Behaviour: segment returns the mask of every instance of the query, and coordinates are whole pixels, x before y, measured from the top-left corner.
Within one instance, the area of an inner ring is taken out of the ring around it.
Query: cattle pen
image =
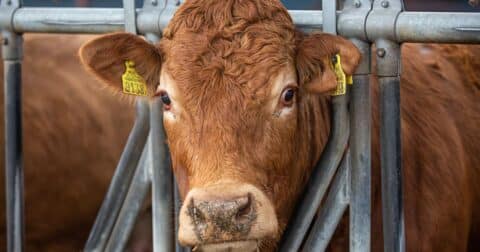
[[[314,171],[280,243],[279,251],[321,251],[325,250],[344,212],[349,208],[350,218],[350,251],[370,251],[371,181],[370,173],[371,159],[371,103],[369,78],[372,73],[370,55],[375,55],[377,64],[375,72],[379,79],[380,95],[380,133],[381,153],[384,250],[395,252],[405,251],[405,241],[402,198],[400,114],[400,44],[405,42],[420,43],[480,43],[480,13],[454,12],[419,12],[405,11],[402,0],[347,0],[339,2],[332,0],[322,0],[323,10],[289,10],[290,14],[296,26],[307,31],[319,29],[348,38],[358,47],[364,57],[353,78],[354,83],[345,95],[332,97],[332,131],[322,156]],[[2,30],[2,54],[5,70],[5,125],[7,225],[7,251],[24,251],[23,189],[21,99],[22,33],[71,33],[94,34],[122,31],[143,35],[151,42],[157,41],[180,4],[179,0],[145,0],[142,8],[136,8],[134,0],[123,0],[123,8],[51,8],[23,7],[20,0],[2,0],[0,4],[0,26]],[[165,135],[163,129],[161,103],[138,99],[137,104],[137,117],[86,245],[85,251],[123,251],[142,204],[152,186],[153,245],[154,251],[188,251],[176,242],[175,235],[180,204],[179,194],[170,169],[168,148],[164,143]],[[372,52],[372,43],[376,49]]]

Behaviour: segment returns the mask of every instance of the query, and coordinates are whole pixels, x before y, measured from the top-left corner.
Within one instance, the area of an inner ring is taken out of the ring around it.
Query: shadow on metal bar
[[[148,145],[145,145],[141,157],[140,161],[136,169],[135,174],[129,188],[128,193],[124,201],[116,222],[107,243],[105,251],[125,251],[126,246],[136,222],[136,220],[142,208],[145,199],[149,191],[150,186],[149,171],[149,167],[146,165],[149,153],[148,149]]]
[[[348,193],[349,174],[351,167],[350,151],[347,151],[339,167],[331,186],[330,187],[328,195],[321,207],[317,218],[311,230],[303,247],[303,251],[307,252],[312,251],[325,251],[343,215],[349,204],[349,191]]]
[[[130,183],[134,174],[143,149],[147,140],[149,129],[149,106],[147,101],[139,100],[137,103],[137,117],[131,133],[130,134],[125,148],[122,154],[118,165],[113,176],[112,180],[93,227],[85,247],[85,251],[103,251],[118,214],[127,194]]]
[[[173,177],[169,162],[169,153],[165,141],[165,135],[163,125],[163,107],[160,99],[157,99],[152,102],[151,111],[151,136],[150,161],[152,184],[152,205],[153,227],[153,245],[154,251],[174,251],[175,246],[173,242],[174,236],[173,209]]]

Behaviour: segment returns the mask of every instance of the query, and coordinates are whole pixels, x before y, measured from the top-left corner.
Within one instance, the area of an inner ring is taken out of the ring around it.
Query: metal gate
[[[341,0],[342,9],[337,8],[336,0],[323,0],[323,11],[289,11],[295,24],[302,29],[320,29],[347,37],[359,48],[364,57],[353,78],[354,84],[348,91],[347,95],[332,98],[332,131],[323,154],[313,173],[281,242],[280,251],[297,251],[303,246],[304,251],[321,251],[325,249],[345,210],[349,207],[350,219],[350,251],[370,251],[370,168],[371,122],[369,77],[371,73],[370,58],[372,42],[376,44],[377,73],[380,87],[380,128],[384,246],[384,251],[405,251],[402,197],[400,125],[400,42],[480,43],[480,13],[422,12],[412,12],[404,11],[402,0]],[[64,33],[104,33],[124,30],[144,35],[153,42],[157,40],[178,6],[180,1],[164,0],[145,0],[143,9],[135,9],[134,1],[124,0],[124,8],[31,8],[22,7],[19,0],[2,0],[0,6],[0,26],[3,31],[2,53],[5,70],[5,105],[7,232],[8,251],[23,251],[23,187],[21,119],[21,81],[22,33],[35,32]],[[123,251],[142,203],[152,185],[153,239],[154,251],[186,251],[175,242],[176,222],[180,206],[178,194],[169,165],[168,147],[164,145],[161,105],[157,100],[150,106],[145,100],[137,100],[137,118],[85,248],[86,251]],[[325,196],[324,203],[319,211],[320,203]]]

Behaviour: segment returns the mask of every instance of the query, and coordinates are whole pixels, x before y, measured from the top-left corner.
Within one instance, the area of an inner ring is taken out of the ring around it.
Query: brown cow
[[[350,42],[342,38],[325,34],[304,35],[296,30],[285,8],[276,0],[189,0],[182,5],[169,24],[160,43],[154,46],[135,36],[124,33],[105,35],[86,44],[79,53],[87,68],[114,90],[122,91],[121,77],[126,59],[134,61],[137,71],[145,80],[150,94],[161,98],[164,104],[164,121],[171,153],[173,168],[184,202],[180,217],[179,239],[181,243],[210,251],[269,251],[273,250],[291,214],[295,200],[302,189],[314,164],[318,161],[329,132],[329,92],[337,85],[330,64],[333,54],[340,53],[345,73],[352,74],[360,58],[358,51]],[[407,249],[415,251],[465,251],[479,239],[480,188],[477,182],[480,177],[480,145],[478,89],[465,80],[455,67],[429,47],[417,49],[408,47],[402,89],[403,162],[405,173],[405,208]],[[373,248],[378,251],[381,240],[379,181],[378,134],[373,134]],[[373,132],[378,130],[377,100],[377,85],[373,85],[374,101]]]
[[[89,77],[81,67],[76,57],[76,50],[90,37],[57,35],[25,35],[23,74],[23,135],[25,182],[25,197],[26,251],[78,251],[83,247],[105,193],[112,173],[117,163],[133,121],[133,110],[131,105],[121,101],[116,97],[111,97],[110,93],[97,85],[94,79]],[[0,186],[1,190],[0,211],[0,251],[6,251],[5,236],[4,161],[4,123],[0,123],[0,141],[2,145],[0,152],[1,173]],[[0,119],[4,116],[3,105],[4,88],[0,88]],[[3,80],[3,67],[1,76]]]

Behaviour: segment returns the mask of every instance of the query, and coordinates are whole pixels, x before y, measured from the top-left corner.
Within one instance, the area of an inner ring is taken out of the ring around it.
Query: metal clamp
[[[346,0],[345,3],[344,8],[339,16],[338,25],[338,30],[339,34],[348,34],[348,37],[355,38],[363,40],[367,40],[366,26],[366,22],[372,7],[372,4],[370,0]]]
[[[5,0],[0,2],[0,26],[12,31],[14,30],[13,23],[13,17],[15,12],[19,7],[20,9],[20,0]]]
[[[374,41],[380,38],[397,41],[395,32],[396,24],[397,19],[403,8],[402,5],[402,1],[394,0],[378,0],[373,2],[373,8],[368,17],[366,21],[365,31],[367,36],[368,40]]]

